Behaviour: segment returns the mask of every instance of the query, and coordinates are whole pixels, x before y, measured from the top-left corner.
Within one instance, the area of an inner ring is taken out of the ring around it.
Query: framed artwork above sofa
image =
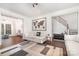
[[[35,31],[46,31],[47,28],[46,17],[42,17],[44,18],[40,18],[33,20],[32,21],[32,30]]]

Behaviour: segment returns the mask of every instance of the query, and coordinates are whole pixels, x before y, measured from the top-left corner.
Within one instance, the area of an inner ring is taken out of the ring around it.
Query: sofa
[[[68,56],[79,56],[79,35],[65,35],[64,40],[65,38],[65,43]]]
[[[41,31],[40,36],[39,34],[38,36],[36,31],[34,32],[32,32],[28,34],[29,35],[25,37],[25,40],[27,40],[39,43],[43,43],[47,40],[46,37],[46,33],[42,32]]]

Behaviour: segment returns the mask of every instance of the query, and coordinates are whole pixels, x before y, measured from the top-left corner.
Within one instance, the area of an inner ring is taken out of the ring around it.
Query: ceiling
[[[9,10],[22,15],[29,17],[38,16],[46,14],[57,11],[58,10],[62,10],[63,9],[72,7],[77,6],[79,5],[79,3],[38,3],[38,5],[34,8],[32,5],[32,3],[0,3],[0,8],[8,9]]]

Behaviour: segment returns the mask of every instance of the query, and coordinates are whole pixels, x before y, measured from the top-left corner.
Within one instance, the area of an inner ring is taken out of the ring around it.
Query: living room
[[[78,49],[79,43],[78,44],[79,39],[78,41],[79,25],[78,27],[79,23],[78,19],[79,15],[79,4],[77,3],[9,3],[11,4],[7,3],[1,3],[0,6],[0,29],[1,27],[0,32],[0,40],[1,56],[74,56],[74,55],[78,56],[79,54],[78,50],[79,48]],[[52,8],[50,7],[51,5],[52,7]],[[57,7],[59,8],[54,8]],[[78,40],[73,40],[76,39]],[[73,48],[75,49],[70,49]],[[76,43],[76,47],[75,45]]]

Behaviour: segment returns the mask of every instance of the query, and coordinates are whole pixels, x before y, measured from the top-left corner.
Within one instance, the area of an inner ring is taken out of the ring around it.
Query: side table
[[[46,37],[46,38],[48,42],[48,44],[52,45],[52,39],[50,35],[48,34]]]

